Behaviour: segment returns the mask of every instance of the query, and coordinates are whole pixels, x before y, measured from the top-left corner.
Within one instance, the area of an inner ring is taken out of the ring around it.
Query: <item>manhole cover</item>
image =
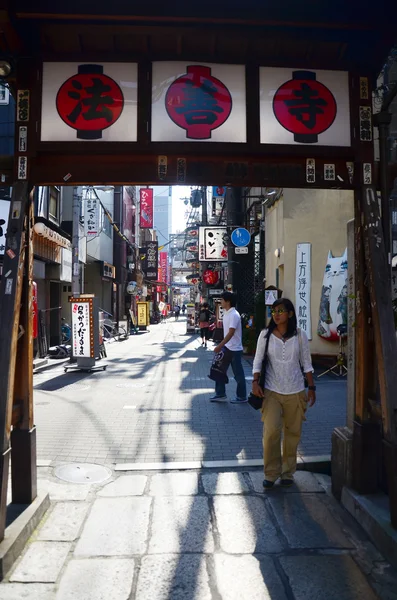
[[[142,388],[146,386],[146,384],[142,383],[126,383],[122,384],[117,384],[116,387],[121,388]]]
[[[112,473],[109,469],[101,465],[82,463],[76,463],[74,464],[64,465],[60,466],[55,469],[55,476],[64,481],[71,483],[100,483],[110,478]]]

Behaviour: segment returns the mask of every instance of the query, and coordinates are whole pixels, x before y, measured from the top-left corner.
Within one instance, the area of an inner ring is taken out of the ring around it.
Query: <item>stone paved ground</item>
[[[126,342],[108,344],[108,371],[89,374],[71,373],[64,374],[62,365],[35,375],[35,420],[37,428],[38,460],[57,462],[92,462],[109,465],[128,462],[208,461],[231,460],[238,458],[258,459],[262,457],[262,426],[259,416],[249,405],[218,404],[207,401],[213,390],[213,383],[207,378],[213,351],[200,348],[198,336],[185,336],[185,319],[151,327],[151,332],[131,337]],[[335,380],[323,380],[318,381],[318,400],[316,406],[310,410],[299,449],[300,455],[307,457],[330,454],[332,432],[335,427],[345,424],[346,404],[346,383]],[[251,365],[245,361],[248,384],[250,388]],[[228,388],[229,398],[233,396],[235,384],[233,379]]]
[[[100,484],[68,484],[57,479],[52,468],[40,468],[39,473],[39,489],[49,491],[52,502],[49,511],[31,538],[23,553],[0,587],[0,600],[376,600],[397,600],[397,574],[371,544],[356,522],[337,503],[329,493],[330,477],[304,472],[296,474],[296,487],[286,490],[277,487],[265,495],[262,490],[262,470],[225,471],[145,472],[123,475],[109,471],[109,478]]]

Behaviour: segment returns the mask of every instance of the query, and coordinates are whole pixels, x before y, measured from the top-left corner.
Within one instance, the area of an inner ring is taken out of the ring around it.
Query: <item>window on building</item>
[[[102,217],[102,230],[107,236],[111,238],[112,236],[112,226],[108,218],[102,208],[101,207]],[[111,216],[112,216],[110,212],[111,211],[108,211],[110,215]]]
[[[397,225],[397,210],[393,210],[392,213],[392,225]]]
[[[54,221],[58,223],[59,222],[60,202],[60,188],[56,186],[50,186],[49,189],[48,196],[49,200],[48,205],[49,218]]]

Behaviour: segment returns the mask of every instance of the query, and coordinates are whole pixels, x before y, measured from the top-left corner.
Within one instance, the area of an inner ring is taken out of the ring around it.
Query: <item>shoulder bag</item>
[[[260,387],[264,390],[267,363],[268,361],[268,351],[270,338],[270,334],[266,340],[265,351],[260,373],[259,382]],[[264,399],[260,397],[255,395],[251,392],[248,398],[248,404],[256,410],[262,409],[263,401]]]
[[[308,381],[306,375],[304,371],[303,362],[302,357],[303,359],[302,340],[301,333],[301,329],[298,329],[297,332],[299,343],[299,352],[300,356],[299,360],[302,373],[304,380],[305,389],[306,388],[308,388]]]

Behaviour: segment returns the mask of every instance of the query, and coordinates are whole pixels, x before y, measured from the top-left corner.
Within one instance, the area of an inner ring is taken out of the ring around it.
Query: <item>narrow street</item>
[[[35,376],[36,419],[39,445],[38,492],[50,494],[51,506],[0,586],[0,600],[377,600],[397,600],[397,573],[377,550],[356,521],[338,504],[331,492],[330,476],[298,470],[293,488],[283,489],[278,485],[267,494],[262,491],[262,466],[213,462],[246,458],[261,460],[261,422],[249,405],[213,404],[207,399],[213,387],[207,376],[212,351],[200,349],[198,337],[185,335],[185,320],[152,327],[150,332],[108,346],[108,371],[89,375],[63,374],[62,366]],[[303,458],[329,452],[332,427],[343,423],[344,387],[340,382],[320,382],[318,404],[307,421],[300,451]],[[316,432],[317,446],[311,443]],[[247,379],[251,367],[246,363]]]
[[[74,372],[64,374],[63,366],[59,365],[34,376],[35,420],[38,432],[38,459],[55,464],[61,462],[86,462],[110,465],[121,463],[150,463],[235,460],[240,459],[260,460],[262,456],[262,425],[259,414],[247,404],[239,406],[229,403],[210,403],[209,398],[213,390],[213,384],[208,378],[213,345],[210,341],[207,350],[201,348],[199,336],[186,336],[186,319],[182,316],[177,323],[173,318],[162,324],[151,326],[149,332],[130,337],[127,341],[107,343],[107,370],[89,374]],[[308,413],[299,450],[301,458],[312,459],[330,455],[332,430],[345,423],[346,397],[346,381],[332,378],[318,380],[318,402]],[[244,366],[249,389],[251,380],[251,364],[245,359]],[[231,380],[228,386],[228,398],[234,398],[235,383],[231,373]]]

